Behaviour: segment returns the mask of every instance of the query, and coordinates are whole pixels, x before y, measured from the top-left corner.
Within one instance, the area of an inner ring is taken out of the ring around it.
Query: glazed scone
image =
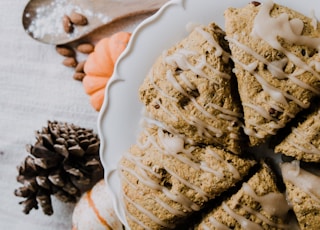
[[[230,8],[225,11],[225,28],[235,66],[235,72],[238,82],[238,88],[244,111],[245,132],[249,137],[252,146],[263,143],[271,136],[276,134],[278,130],[285,127],[287,123],[295,117],[297,113],[309,107],[311,99],[320,93],[320,78],[319,69],[320,59],[319,55],[320,39],[320,24],[313,19],[307,17],[286,7],[276,4],[271,1],[266,1],[262,4],[252,3],[242,8]]]
[[[288,226],[286,218],[288,214],[289,207],[284,194],[279,191],[275,182],[273,173],[269,167],[264,164],[262,168],[246,182],[244,182],[241,189],[227,200],[226,200],[218,207],[207,214],[196,228],[198,230],[209,230],[207,229],[216,230],[225,230],[232,229],[236,230],[259,229],[259,230],[266,229],[288,229]]]
[[[211,146],[192,146],[185,143],[184,140],[161,129],[155,128],[148,128],[143,131],[137,144],[133,145],[128,153],[124,154],[118,167],[122,185],[123,201],[125,208],[127,221],[131,229],[173,229],[194,212],[201,210],[207,202],[218,196],[223,192],[234,186],[238,182],[248,173],[250,168],[255,164],[255,161],[241,158],[235,155]]]
[[[290,163],[284,163],[281,165],[281,169],[283,177],[286,187],[287,194],[299,223],[301,230],[316,230],[320,229],[320,176],[312,173],[300,168],[298,161],[294,161]]]
[[[237,154],[241,152],[242,124],[240,120],[242,117],[242,110],[237,93],[235,78],[232,74],[232,64],[227,41],[224,39],[225,33],[215,24],[213,23],[207,26],[198,26],[184,39],[173,47],[165,51],[156,61],[152,67],[140,88],[139,94],[141,100],[146,107],[151,117],[163,123],[171,133],[182,134],[189,143],[212,144],[219,145],[232,152]]]
[[[320,108],[315,111],[308,116],[306,120],[301,123],[296,127],[292,128],[292,132],[278,145],[274,148],[276,153],[281,153],[285,155],[293,157],[298,160],[309,162],[316,162],[320,163]]]

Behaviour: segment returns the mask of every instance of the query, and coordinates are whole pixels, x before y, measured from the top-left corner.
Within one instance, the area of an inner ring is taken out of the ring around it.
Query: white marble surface
[[[28,0],[1,0],[0,5],[0,191],[0,229],[23,229],[44,230],[71,229],[71,217],[74,205],[66,205],[53,198],[54,215],[50,216],[44,215],[40,209],[31,211],[29,215],[25,215],[22,211],[22,207],[18,204],[22,199],[14,195],[14,190],[21,185],[16,181],[17,171],[16,167],[22,162],[27,155],[25,148],[26,144],[33,144],[35,140],[34,132],[45,126],[48,120],[54,120],[68,122],[97,131],[97,121],[98,113],[90,105],[89,98],[85,93],[81,82],[72,79],[73,70],[62,65],[63,57],[56,53],[54,45],[43,44],[32,39],[24,32],[21,20],[23,10]],[[102,37],[107,36],[117,30],[131,30],[148,14],[118,22],[118,23],[93,34],[89,39],[96,41]]]

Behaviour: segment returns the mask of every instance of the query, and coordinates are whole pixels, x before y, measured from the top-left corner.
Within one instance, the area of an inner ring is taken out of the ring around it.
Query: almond
[[[76,57],[68,57],[64,59],[62,63],[64,65],[68,67],[76,67],[77,65],[78,64],[76,59],[74,58]]]
[[[70,16],[70,21],[75,25],[82,25],[80,26],[87,25],[88,23],[88,22],[87,18],[83,15],[79,13],[75,12],[72,12]]]
[[[82,81],[85,76],[85,74],[80,72],[75,72],[73,76],[73,79],[80,81]]]
[[[85,61],[82,61],[78,63],[75,69],[76,72],[80,73],[84,73],[84,69]]]
[[[261,3],[257,1],[252,1],[251,4],[252,4],[256,7],[260,5],[261,5]]]
[[[75,50],[74,52],[73,48],[70,47],[65,45],[57,45],[56,47],[56,51],[61,55],[67,57],[74,57],[75,55]]]
[[[68,33],[72,33],[73,31],[73,26],[70,19],[67,15],[64,15],[63,18],[63,27],[65,32]]]
[[[83,43],[81,44],[76,47],[77,51],[82,52],[80,53],[88,54],[94,51],[94,45],[89,43]]]

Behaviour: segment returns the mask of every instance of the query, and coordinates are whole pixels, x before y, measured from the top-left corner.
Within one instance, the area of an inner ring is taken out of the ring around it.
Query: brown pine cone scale
[[[86,129],[71,124],[54,121],[48,121],[47,126],[36,132],[36,142],[32,145],[27,145],[26,149],[29,154],[24,160],[18,168],[18,172],[17,181],[23,185],[14,192],[16,196],[26,198],[19,203],[24,207],[23,212],[27,214],[33,209],[38,209],[39,205],[46,215],[52,215],[53,211],[51,197],[52,195],[64,202],[76,202],[83,192],[89,189],[98,181],[103,178],[103,170],[100,159],[99,154],[100,141],[97,135],[93,133],[93,129]]]

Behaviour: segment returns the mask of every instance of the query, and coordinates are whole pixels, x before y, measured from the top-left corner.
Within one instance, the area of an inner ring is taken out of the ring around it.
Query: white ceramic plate
[[[114,74],[108,84],[105,97],[106,99],[101,110],[99,117],[98,125],[101,142],[101,158],[105,171],[105,179],[108,186],[114,196],[115,211],[122,222],[126,225],[124,213],[120,200],[120,181],[116,169],[118,163],[123,153],[128,150],[131,145],[135,143],[139,127],[140,114],[142,109],[142,105],[139,101],[138,96],[138,89],[150,68],[155,60],[163,51],[182,39],[188,34],[188,27],[193,24],[207,24],[214,21],[224,29],[224,18],[223,14],[226,8],[231,7],[243,7],[251,1],[249,0],[174,0],[163,6],[156,14],[142,22],[133,33],[131,40],[126,49],[119,59],[116,65]],[[275,2],[292,8],[308,16],[320,15],[320,1],[316,0],[276,0]]]

